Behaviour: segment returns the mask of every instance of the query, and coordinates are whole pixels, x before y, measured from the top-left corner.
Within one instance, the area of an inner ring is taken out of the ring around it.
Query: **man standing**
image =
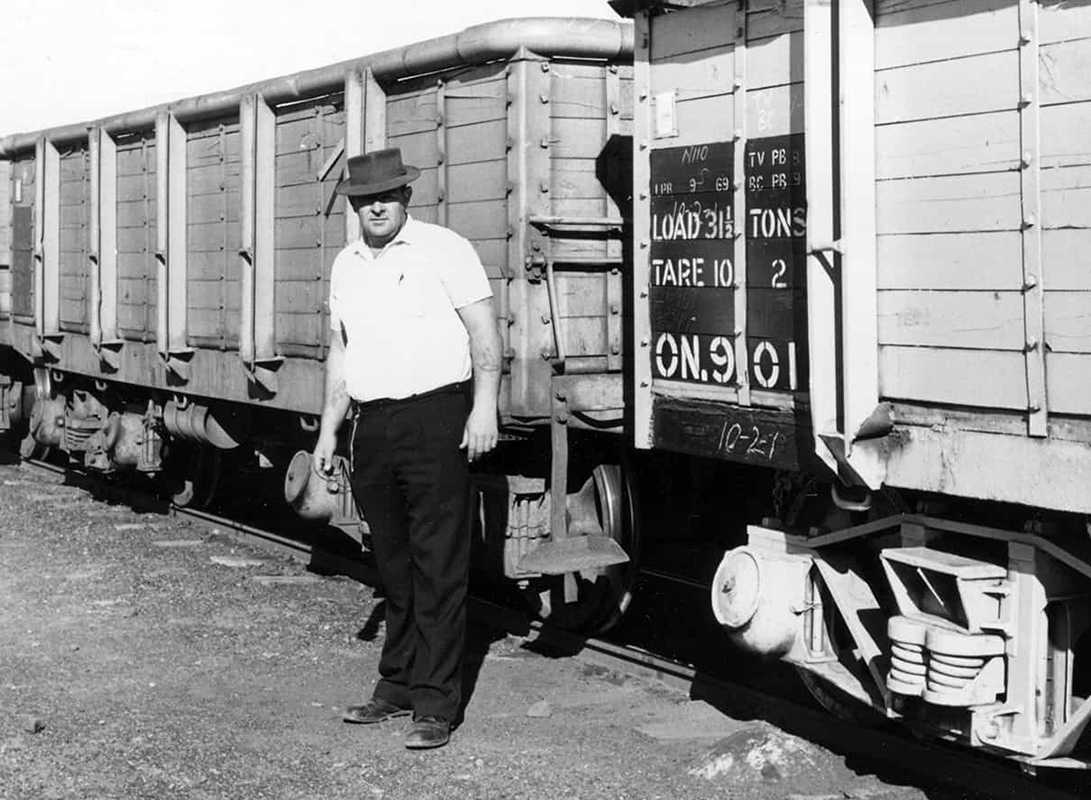
[[[363,237],[340,251],[332,267],[329,303],[332,332],[326,364],[326,396],[313,463],[322,473],[331,470],[337,431],[351,404],[355,406],[352,488],[369,527],[386,601],[386,635],[379,667],[380,679],[369,701],[347,709],[345,721],[368,724],[413,712],[413,726],[404,744],[411,749],[446,745],[461,702],[461,671],[470,549],[470,488],[468,463],[495,448],[497,441],[497,399],[501,370],[501,344],[486,274],[470,242],[447,228],[413,219],[406,211],[419,170],[403,164],[400,150],[392,147],[348,159],[348,175],[335,190],[347,196],[360,221]]]

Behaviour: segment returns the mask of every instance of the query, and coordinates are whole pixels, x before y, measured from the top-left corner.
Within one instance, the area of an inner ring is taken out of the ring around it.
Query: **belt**
[[[352,401],[353,408],[356,412],[406,404],[442,395],[451,394],[468,393],[473,385],[471,379],[441,386],[435,389],[401,398],[381,398],[365,401]]]

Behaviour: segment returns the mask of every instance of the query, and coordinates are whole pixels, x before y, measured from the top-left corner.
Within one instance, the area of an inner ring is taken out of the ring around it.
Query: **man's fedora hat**
[[[417,179],[421,173],[416,167],[403,164],[400,148],[388,148],[370,152],[359,156],[350,157],[347,162],[348,176],[341,180],[336,187],[336,193],[349,196],[378,194],[407,184]]]

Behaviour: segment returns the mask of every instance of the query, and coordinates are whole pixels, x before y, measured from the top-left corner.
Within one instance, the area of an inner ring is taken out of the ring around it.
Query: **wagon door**
[[[875,306],[874,162],[874,25],[869,0],[735,0],[642,3],[636,14],[637,101],[635,250],[634,409],[636,445],[793,470],[821,461],[848,481],[876,487],[882,481],[883,459],[874,449],[853,453],[855,442],[890,430],[878,406]]]
[[[779,467],[797,467],[812,447],[806,424],[808,365],[806,282],[806,169],[803,130],[803,8],[775,3],[718,3],[648,7],[636,14],[637,86],[635,161],[635,421],[637,445]]]

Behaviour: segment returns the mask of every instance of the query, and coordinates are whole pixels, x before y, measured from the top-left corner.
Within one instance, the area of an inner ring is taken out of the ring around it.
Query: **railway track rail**
[[[865,726],[649,651],[605,638],[579,635],[527,617],[524,613],[481,597],[471,597],[472,618],[524,638],[536,648],[577,657],[602,668],[655,681],[706,702],[733,717],[761,719],[855,761],[859,768],[882,773],[885,780],[962,792],[969,798],[1034,798],[1038,800],[1066,800],[1091,796],[1091,775],[1082,770],[1036,772],[1009,762],[994,760],[939,743],[912,738],[903,732]],[[295,559],[314,572],[340,575],[374,586],[378,576],[367,560],[328,550],[262,527],[208,511],[184,508],[159,500],[139,489],[110,483],[107,491],[136,508],[157,507],[169,514],[239,538],[242,542]],[[87,491],[100,493],[104,485],[97,477],[33,458],[22,462],[22,468],[55,475]],[[657,578],[672,577],[648,571]]]

